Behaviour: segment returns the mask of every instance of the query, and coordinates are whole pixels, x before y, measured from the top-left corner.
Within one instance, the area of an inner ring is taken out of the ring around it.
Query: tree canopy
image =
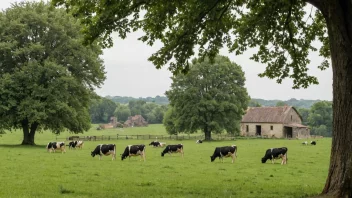
[[[142,29],[146,34],[138,39],[152,46],[158,39],[164,46],[149,58],[158,69],[169,63],[169,69],[175,74],[189,71],[189,64],[188,59],[195,54],[195,47],[199,46],[199,56],[203,57],[208,56],[213,59],[221,47],[227,46],[230,51],[240,55],[249,48],[257,47],[257,52],[251,58],[268,65],[266,71],[259,76],[275,77],[279,83],[285,78],[289,77],[294,79],[294,88],[305,87],[312,83],[318,84],[316,77],[308,75],[306,66],[310,63],[308,52],[317,50],[311,43],[317,39],[321,40],[324,45],[320,49],[320,54],[325,57],[329,57],[329,52],[326,26],[322,15],[317,9],[304,9],[307,4],[303,1],[284,0],[276,1],[269,0],[235,1],[226,0],[206,1],[189,1],[183,0],[177,1],[151,0],[118,1],[114,2],[77,0],[73,1],[61,0],[53,0],[53,5],[63,5],[76,16],[80,17],[84,27],[85,38],[88,43],[92,42],[99,38],[103,38],[103,45],[108,47],[113,44],[111,36],[111,32],[117,32],[121,38],[125,38],[129,32]],[[326,59],[320,66],[321,70],[328,67],[328,63]]]
[[[201,129],[205,134],[205,140],[211,140],[211,133],[221,133],[224,129],[229,133],[234,133],[239,132],[239,123],[248,105],[249,97],[245,86],[245,80],[244,73],[239,65],[231,62],[227,57],[217,56],[213,65],[207,57],[202,63],[199,59],[193,60],[188,74],[172,77],[171,89],[166,92],[172,108],[166,118],[173,119],[174,127],[170,127],[169,133],[182,132],[193,133]],[[168,127],[170,120],[164,118],[164,122]]]
[[[64,130],[68,130],[74,133],[80,133],[90,128],[90,120],[88,110],[89,105],[95,87],[101,85],[105,78],[103,62],[99,57],[102,53],[101,47],[94,43],[87,46],[82,45],[83,38],[80,32],[81,27],[77,20],[62,9],[56,9],[42,2],[23,2],[12,4],[11,8],[0,13],[0,115],[0,130],[23,129],[24,138],[22,144],[34,144],[34,135],[37,130],[50,130],[57,134]]]

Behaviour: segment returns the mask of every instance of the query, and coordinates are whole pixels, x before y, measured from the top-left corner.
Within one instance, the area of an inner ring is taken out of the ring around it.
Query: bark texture
[[[325,197],[330,197],[343,198],[352,197],[352,0],[327,0],[323,3],[322,12],[327,22],[330,45],[333,76],[333,125],[332,144],[329,171],[325,186],[321,195]]]

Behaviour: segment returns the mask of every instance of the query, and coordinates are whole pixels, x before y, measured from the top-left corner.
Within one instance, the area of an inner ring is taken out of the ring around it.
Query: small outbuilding
[[[242,119],[241,124],[241,136],[262,136],[272,138],[310,138],[310,130],[308,126],[302,125],[302,117],[294,107],[290,106],[281,106],[279,107],[249,107],[246,112]]]

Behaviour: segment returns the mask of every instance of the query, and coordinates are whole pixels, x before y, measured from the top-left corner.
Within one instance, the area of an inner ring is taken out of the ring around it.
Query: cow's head
[[[153,141],[148,145],[154,145],[154,141]]]
[[[212,163],[214,161],[216,157],[212,156],[210,156],[211,160]]]
[[[163,158],[165,153],[163,151],[162,153],[161,151],[161,155]]]
[[[60,145],[60,148],[64,146],[65,144],[66,143],[62,142],[58,145]]]
[[[121,160],[123,160],[127,158],[127,156],[123,154],[120,154],[121,158]]]
[[[264,157],[261,159],[262,163],[266,163],[267,159],[267,158]]]
[[[91,155],[93,157],[96,155],[92,150]]]

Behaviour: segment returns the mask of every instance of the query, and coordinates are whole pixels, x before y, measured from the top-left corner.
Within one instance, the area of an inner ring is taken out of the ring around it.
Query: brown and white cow
[[[47,151],[51,153],[52,152],[56,152],[56,150],[61,150],[61,154],[62,153],[66,152],[65,147],[65,142],[49,142],[46,147]]]

